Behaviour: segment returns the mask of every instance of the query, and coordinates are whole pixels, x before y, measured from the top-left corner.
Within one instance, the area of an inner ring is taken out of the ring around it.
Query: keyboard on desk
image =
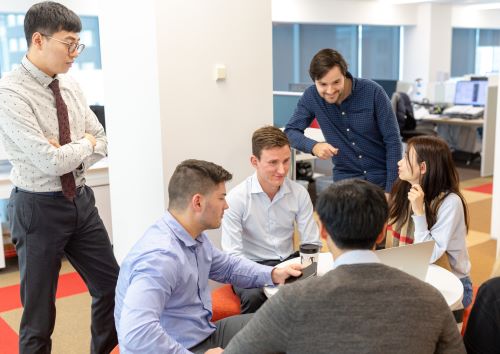
[[[484,107],[480,107],[468,105],[455,105],[444,110],[442,114],[451,118],[473,119],[477,119],[482,117],[484,113]]]

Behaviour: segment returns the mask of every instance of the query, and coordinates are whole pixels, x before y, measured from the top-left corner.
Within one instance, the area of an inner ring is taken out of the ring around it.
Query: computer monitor
[[[486,102],[486,95],[488,82],[484,80],[476,80],[474,81],[459,81],[456,83],[454,103],[456,105],[463,105],[484,106]]]
[[[390,100],[397,88],[398,80],[392,80],[372,79],[381,86],[387,94]]]

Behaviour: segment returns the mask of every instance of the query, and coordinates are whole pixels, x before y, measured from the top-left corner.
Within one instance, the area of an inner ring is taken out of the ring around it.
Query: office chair
[[[411,101],[409,97],[406,93],[400,92],[395,92],[392,96],[391,100],[393,111],[395,112],[403,142],[405,142],[409,139],[415,136],[429,135],[436,136],[437,134],[434,129],[423,126],[419,126],[416,121],[414,117],[413,107]]]

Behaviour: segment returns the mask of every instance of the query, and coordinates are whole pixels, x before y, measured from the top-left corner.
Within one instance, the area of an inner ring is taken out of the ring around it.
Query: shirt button
[[[349,132],[351,130],[348,128],[345,130]]]
[[[343,115],[345,115],[345,112],[340,113]]]
[[[352,142],[352,145],[355,145],[355,142]]]
[[[364,174],[368,173],[366,172],[368,171],[363,171]]]
[[[360,160],[362,157],[362,155],[357,156],[359,157]]]

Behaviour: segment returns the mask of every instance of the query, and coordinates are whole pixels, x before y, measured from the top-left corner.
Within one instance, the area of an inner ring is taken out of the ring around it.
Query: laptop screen
[[[484,106],[486,101],[486,94],[488,81],[484,80],[479,81],[458,81],[456,84],[454,103],[456,105],[465,105]]]

